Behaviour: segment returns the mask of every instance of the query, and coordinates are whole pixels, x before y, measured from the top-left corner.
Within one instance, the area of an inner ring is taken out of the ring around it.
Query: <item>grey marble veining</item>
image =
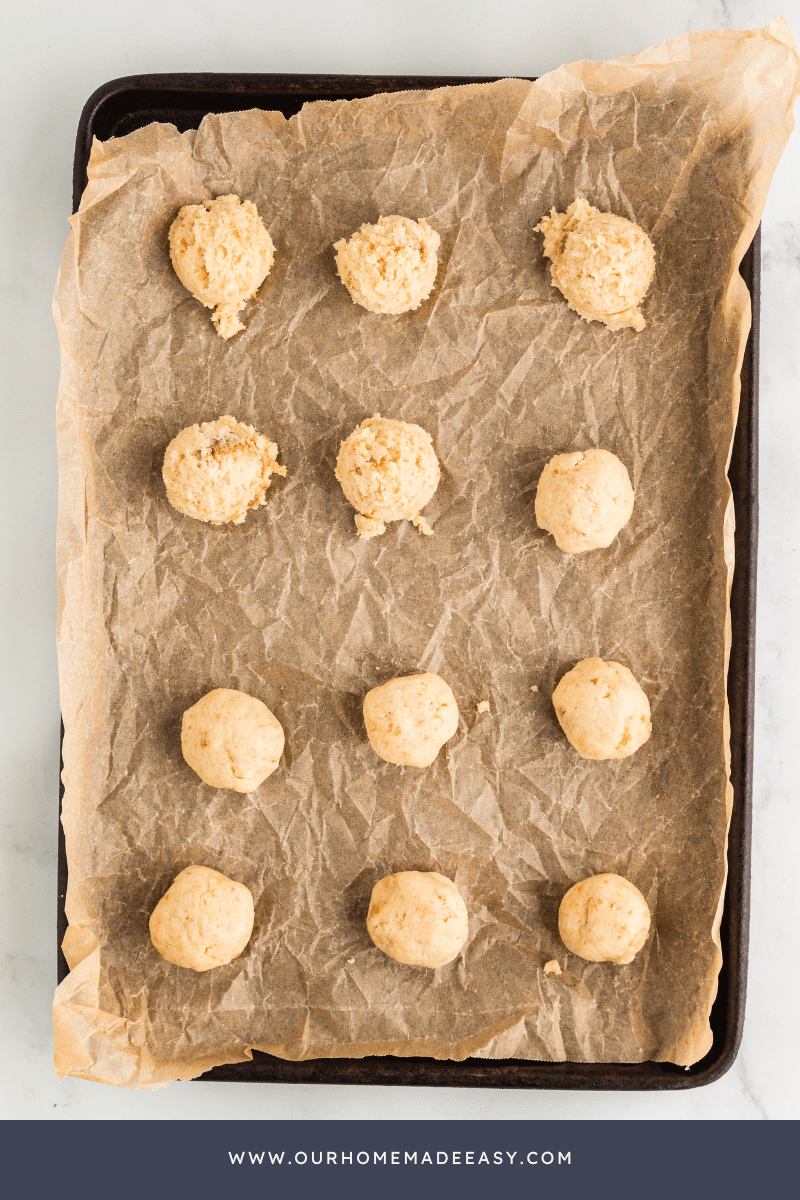
[[[164,7],[154,31],[151,6],[139,0],[121,6],[86,0],[67,6],[48,0],[35,8],[16,7],[3,48],[5,172],[0,196],[3,320],[4,490],[2,622],[2,759],[0,805],[3,904],[2,909],[0,1007],[5,1068],[0,1084],[1,1116],[39,1119],[314,1118],[566,1118],[777,1119],[798,1117],[800,1062],[795,1016],[800,971],[793,890],[798,850],[800,752],[796,732],[800,714],[798,613],[800,320],[800,141],[795,133],[777,170],[763,222],[761,405],[761,499],[752,906],[749,992],[743,1047],[733,1069],[712,1087],[678,1093],[616,1094],[177,1084],[154,1094],[124,1093],[73,1079],[58,1081],[53,1071],[50,1007],[55,979],[55,876],[59,709],[54,630],[56,605],[54,569],[56,482],[53,416],[59,356],[49,304],[70,210],[72,147],[82,104],[98,84],[118,76],[143,72],[203,70],[537,74],[582,57],[607,58],[636,51],[691,29],[760,26],[782,11],[800,34],[800,2],[682,0],[672,3],[576,0],[568,9],[552,0],[533,5],[527,0],[437,0],[375,5],[359,0],[340,6],[309,0],[291,12],[286,5],[232,0],[221,13],[212,0],[193,0],[189,24],[183,5]]]

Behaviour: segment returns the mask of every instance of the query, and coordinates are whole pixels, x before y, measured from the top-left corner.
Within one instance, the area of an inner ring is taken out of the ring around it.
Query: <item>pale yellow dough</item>
[[[563,214],[552,210],[535,228],[544,235],[544,254],[552,260],[551,281],[562,292],[571,308],[585,321],[600,321],[612,330],[631,328],[640,331],[645,328],[646,321],[639,307],[651,283],[655,267],[654,249],[648,236],[638,225],[621,216],[599,211],[582,198],[577,198]]]
[[[535,513],[538,526],[552,534],[559,549],[570,554],[608,547],[628,521],[633,511],[634,495],[627,470],[622,462],[611,452],[599,448],[557,455],[547,463],[539,479],[535,503]]]
[[[272,474],[285,475],[287,469],[277,463],[278,446],[252,427],[238,422],[232,416],[224,416],[215,421],[194,425],[181,431],[169,444],[166,450],[162,472],[168,499],[173,506],[185,515],[216,525],[243,522],[249,510],[264,503]]]
[[[432,764],[442,745],[452,737],[458,727],[459,713],[455,698],[448,684],[436,674],[430,672],[394,678],[367,693],[363,706],[365,726],[372,749],[386,762],[423,768]]]
[[[437,252],[440,242],[439,234],[422,219],[418,222],[402,216],[382,216],[376,225],[365,224],[349,238],[335,242],[337,271],[354,301],[372,313],[397,314],[418,308],[432,290],[437,270]]]
[[[181,736],[182,751],[186,762],[204,782],[215,788],[224,788],[243,793],[252,792],[277,769],[284,746],[284,731],[278,720],[261,700],[237,690],[219,687],[206,694],[183,714]]]
[[[622,759],[630,756],[647,741],[651,733],[650,705],[646,695],[630,670],[617,662],[591,658],[581,661],[564,675],[554,691],[552,699],[558,720],[569,741],[581,757],[594,760]]]
[[[468,913],[463,899],[454,882],[435,872],[406,871],[382,878],[373,889],[367,919],[367,930],[374,944],[388,956],[404,964],[434,968],[445,965],[456,958],[468,936]]]
[[[226,340],[245,328],[238,316],[247,300],[255,296],[258,288],[270,272],[274,259],[274,245],[252,202],[231,193],[202,203],[181,208],[169,231],[170,255],[175,271],[183,285],[208,308],[214,308],[212,319],[219,334]]]
[[[576,884],[565,894],[559,909],[559,930],[563,943],[569,951],[586,960],[594,962],[608,961],[622,965],[630,963],[647,940],[651,918],[647,903],[641,892],[628,880],[614,873],[605,873],[588,878]]]
[[[208,867],[193,865],[180,872],[151,915],[149,925],[151,940],[158,953],[170,963],[201,972],[226,964],[241,954],[250,939],[254,922],[254,907],[252,895],[247,887]]]
[[[430,435],[418,425],[382,418],[376,414],[361,423],[340,446],[335,472],[346,498],[357,511],[355,522],[359,536],[367,539],[385,533],[386,522],[408,519],[424,534],[431,535],[433,531],[420,515],[420,510],[429,502],[437,488],[440,476],[440,468]]]

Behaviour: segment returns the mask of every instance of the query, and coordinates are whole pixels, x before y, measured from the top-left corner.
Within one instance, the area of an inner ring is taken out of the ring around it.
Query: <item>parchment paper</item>
[[[725,687],[733,515],[726,475],[750,301],[736,269],[760,219],[773,169],[791,128],[799,62],[788,26],[780,20],[760,31],[693,34],[618,62],[572,64],[542,78],[306,106],[294,119],[261,110],[206,118],[196,133],[158,124],[93,147],[87,187],[65,251],[54,304],[63,357],[59,404],[59,647],[64,724],[64,820],[69,866],[67,954],[72,970],[55,995],[56,1070],[129,1087],[152,1087],[248,1056],[252,1046],[289,1059],[378,1054],[692,1064],[710,1048],[709,1011],[716,992],[730,805]],[[535,225],[553,205],[562,211],[577,194],[640,223],[654,240],[658,263],[641,334],[582,323],[552,286]],[[180,206],[230,191],[254,200],[278,250],[272,274],[243,314],[247,330],[226,344],[174,275],[166,233]],[[230,413],[276,439],[289,474],[241,527],[210,528],[168,506],[160,474],[165,445],[185,425]],[[425,514],[436,531],[428,540],[405,522],[364,543],[332,472],[339,443],[363,417],[376,413],[419,423],[432,434],[444,477]],[[250,946],[231,965],[200,975],[165,963],[149,943],[147,917],[175,875],[189,863],[209,864],[252,889],[257,916]],[[204,786],[181,759],[179,732],[182,711],[213,686],[233,686],[262,698],[285,726],[283,767],[248,797]],[[637,495],[633,519],[609,550],[565,557],[536,525],[532,503],[540,470],[553,453],[597,445],[614,451],[628,465]],[[354,305],[334,272],[332,243],[382,213],[426,218],[443,239],[435,293],[415,314],[381,318]],[[364,919],[373,882],[396,869],[435,869],[455,879],[470,911],[470,938],[457,962],[433,972],[396,964],[370,944]],[[558,730],[549,696],[564,670],[592,654],[628,664],[651,699],[654,735],[634,757],[620,762],[583,762]],[[436,670],[452,685],[462,713],[458,733],[427,771],[386,765],[369,750],[360,713],[364,693],[392,675]],[[566,953],[557,934],[557,904],[572,883],[598,871],[619,871],[643,890],[654,916],[654,935],[630,967],[588,963]],[[565,969],[559,978],[541,971],[551,957]]]

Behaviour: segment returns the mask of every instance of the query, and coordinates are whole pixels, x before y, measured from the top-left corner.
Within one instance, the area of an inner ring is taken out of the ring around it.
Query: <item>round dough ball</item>
[[[559,549],[569,554],[607,547],[629,520],[633,510],[634,494],[626,467],[613,453],[599,448],[556,455],[545,466],[538,483],[535,504],[535,514],[538,525],[553,535]]]
[[[455,697],[446,682],[434,673],[422,673],[410,676],[393,678],[386,683],[369,691],[365,697],[363,707],[364,720],[371,747],[381,758],[390,763],[424,768],[432,764],[442,745],[452,737],[458,727],[459,713]]]
[[[594,760],[622,759],[630,756],[651,737],[650,703],[631,671],[617,662],[590,658],[582,661],[564,675],[554,691],[552,699],[558,720],[569,741],[581,757]]]
[[[262,701],[238,690],[219,688],[209,692],[183,714],[181,736],[182,751],[186,762],[204,782],[215,788],[224,788],[243,793],[252,792],[277,769],[284,746],[284,731],[278,720]]]
[[[151,940],[158,953],[170,963],[202,972],[226,964],[241,954],[250,939],[254,922],[254,907],[252,895],[247,887],[208,867],[193,865],[180,872],[151,915],[149,925]]]
[[[162,472],[168,499],[173,506],[185,515],[216,525],[243,522],[248,511],[264,503],[272,474],[286,475],[286,468],[277,463],[278,446],[252,427],[238,422],[232,416],[224,416],[216,421],[193,425],[181,431],[169,444],[165,454]]]
[[[594,962],[608,961],[620,964],[630,963],[647,940],[651,920],[648,905],[642,893],[628,880],[614,873],[605,873],[588,878],[574,885],[564,896],[559,909],[559,933],[566,948],[583,959]]]
[[[437,488],[440,476],[440,468],[430,435],[418,425],[382,418],[376,414],[361,423],[340,446],[335,474],[348,501],[357,511],[355,522],[360,538],[370,538],[385,532],[385,522],[409,518],[426,536],[433,532],[420,515],[420,510],[429,502]]]
[[[406,871],[388,876],[377,882],[372,892],[367,920],[367,930],[374,944],[388,956],[404,964],[434,968],[445,965],[456,958],[468,936],[468,914],[463,898],[451,880],[435,872]]]
[[[181,208],[169,231],[170,256],[177,275],[184,286],[207,307],[215,309],[212,319],[219,334],[226,340],[244,328],[237,315],[268,275],[274,260],[274,245],[252,202],[231,193],[202,203]]]
[[[652,282],[655,265],[654,249],[648,236],[639,226],[623,217],[595,209],[580,197],[570,205],[565,213],[557,213],[554,208],[535,229],[544,234],[544,254],[552,260],[551,277],[553,285],[559,288],[573,310],[586,321],[600,321],[612,330],[631,328],[639,331],[645,328],[646,320],[638,307]]]
[[[422,219],[418,222],[402,216],[382,216],[376,225],[365,224],[347,240],[343,239],[334,244],[338,273],[355,303],[374,313],[397,314],[418,308],[432,290],[437,270],[437,252],[440,242],[439,234]]]

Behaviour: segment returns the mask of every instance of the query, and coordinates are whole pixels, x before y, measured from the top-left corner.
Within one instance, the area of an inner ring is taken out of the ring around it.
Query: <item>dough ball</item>
[[[437,250],[440,243],[440,235],[423,220],[417,222],[405,217],[395,215],[380,218],[376,225],[365,224],[347,240],[341,240],[334,244],[338,273],[354,301],[373,313],[397,314],[418,308],[432,290],[437,270]]]
[[[535,229],[544,234],[544,254],[552,260],[551,273],[552,283],[561,290],[571,308],[587,321],[600,321],[613,330],[632,328],[639,331],[645,328],[646,322],[638,306],[646,294],[653,277],[655,265],[654,249],[648,236],[639,226],[623,217],[595,209],[580,197],[570,205],[565,213],[557,213],[554,208]]]
[[[219,420],[191,426],[181,431],[167,446],[162,472],[168,499],[173,506],[185,515],[216,525],[243,522],[248,510],[264,503],[272,474],[285,475],[287,469],[277,463],[278,446],[251,426],[239,423],[230,416],[223,416]]]
[[[346,498],[357,511],[355,521],[359,536],[369,538],[385,533],[385,522],[408,518],[427,536],[433,532],[420,515],[420,510],[429,502],[437,488],[440,475],[439,463],[429,434],[418,425],[382,418],[377,414],[362,422],[340,446],[335,472]]]
[[[463,898],[451,880],[435,872],[406,871],[382,878],[373,889],[367,919],[367,930],[374,944],[388,956],[404,964],[434,968],[447,964],[456,958],[468,935],[468,914]]]
[[[363,706],[364,720],[371,747],[381,758],[390,763],[424,768],[433,763],[442,745],[452,737],[458,727],[459,713],[454,695],[446,682],[434,673],[422,673],[405,677],[394,678],[367,693]]]
[[[149,925],[151,940],[158,953],[170,963],[202,972],[226,964],[241,954],[250,939],[254,922],[254,907],[252,895],[247,887],[208,867],[193,865],[180,872],[151,915]]]
[[[616,662],[590,658],[582,661],[564,675],[554,691],[552,699],[558,720],[569,741],[581,757],[594,760],[621,759],[632,755],[651,735],[650,707],[647,697],[629,669]]]
[[[626,467],[613,453],[600,449],[556,455],[546,464],[538,484],[535,503],[535,512],[538,525],[553,535],[559,549],[569,554],[607,547],[629,520],[633,510],[634,494]]]
[[[594,875],[574,885],[564,896],[559,909],[559,931],[563,942],[569,951],[586,960],[594,962],[608,961],[620,964],[630,963],[647,940],[651,920],[648,906],[643,895],[630,881],[614,873]]]
[[[226,340],[244,328],[237,315],[268,275],[274,260],[274,245],[252,202],[230,193],[202,203],[181,208],[169,231],[170,254],[174,269],[183,285],[208,308],[214,308],[212,319],[219,334]]]
[[[215,788],[224,788],[243,793],[252,792],[277,769],[284,747],[284,734],[282,726],[270,710],[259,699],[237,690],[218,688],[209,692],[183,714],[181,736],[182,751],[186,762],[204,782]]]

